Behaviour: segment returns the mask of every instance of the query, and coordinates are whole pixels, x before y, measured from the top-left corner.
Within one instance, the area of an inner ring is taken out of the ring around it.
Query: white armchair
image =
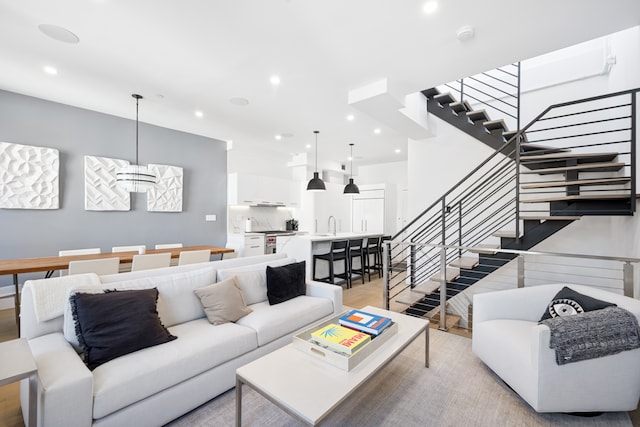
[[[627,297],[588,286],[554,284],[478,294],[474,295],[473,306],[473,327],[472,350],[478,357],[537,412],[590,412],[627,411],[636,409],[640,398],[640,349],[631,350],[608,356],[560,365],[556,365],[555,350],[549,348],[550,330],[547,326],[537,324],[548,304],[563,286],[567,286],[582,294],[613,303],[631,312],[640,320],[640,300]]]

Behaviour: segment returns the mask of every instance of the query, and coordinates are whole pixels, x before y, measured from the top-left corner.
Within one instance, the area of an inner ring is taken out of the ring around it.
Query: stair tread
[[[581,164],[574,166],[564,166],[551,168],[547,168],[524,171],[520,172],[523,174],[546,174],[561,173],[565,171],[580,170],[607,171],[615,171],[619,170],[625,166],[625,164],[621,162],[606,162],[602,163],[593,163]]]
[[[590,185],[611,184],[620,184],[627,183],[631,181],[631,177],[621,177],[617,178],[609,178],[589,179],[568,181],[548,182],[530,184],[526,184],[521,186],[522,189],[532,189],[543,188],[562,187],[575,185],[582,186]]]
[[[488,130],[491,131],[498,130],[503,129],[501,130],[506,130],[507,128],[506,124],[503,119],[499,119],[497,120],[492,120],[483,122],[483,126]]]
[[[569,152],[569,150],[555,147],[552,147],[536,144],[525,142],[521,143],[522,154],[520,155],[529,154],[532,152],[539,152],[554,153]]]
[[[467,112],[472,110],[472,108],[469,103],[465,100],[463,101],[458,101],[450,103],[449,106],[454,112],[458,113]]]
[[[607,158],[608,160],[603,161],[610,161],[617,157],[619,153],[615,152],[597,153],[583,153],[561,152],[562,153],[538,154],[531,154],[525,153],[521,154],[521,159],[529,161],[530,160],[536,160],[559,159],[572,159],[574,158],[578,159],[591,158]]]
[[[452,96],[450,92],[444,92],[446,93],[441,93],[434,96],[433,95],[433,99],[437,102],[442,105],[446,105],[456,101],[456,99]]]
[[[495,237],[515,238],[516,234],[514,230],[498,230],[490,234]]]
[[[579,220],[583,217],[579,216],[562,216],[556,215],[546,216],[540,215],[542,216],[520,216],[520,219],[525,220],[536,220],[547,221],[551,220],[572,221]]]
[[[473,253],[488,254],[495,254],[500,247],[500,245],[496,244],[479,244],[468,250]]]
[[[629,194],[603,194],[601,195],[590,194],[586,195],[575,195],[555,197],[544,198],[536,199],[530,199],[520,200],[521,203],[540,203],[558,201],[587,200],[601,200],[605,199],[612,200],[616,200],[627,199],[632,196]]]
[[[460,271],[458,268],[452,267],[447,267],[445,277],[446,275],[446,280],[447,282],[455,280],[460,275]],[[439,282],[440,280],[440,271],[438,271],[438,272],[429,278],[429,281],[435,282]]]
[[[434,97],[436,95],[440,94],[440,91],[435,87],[433,87],[422,91],[421,93],[426,97],[429,99]]]
[[[489,121],[490,119],[488,115],[484,109],[480,110],[475,110],[467,112],[467,117],[474,122],[481,121],[486,122],[484,121]]]
[[[471,269],[477,265],[478,265],[479,261],[477,257],[464,256],[455,260],[449,264],[452,267],[468,269]]]

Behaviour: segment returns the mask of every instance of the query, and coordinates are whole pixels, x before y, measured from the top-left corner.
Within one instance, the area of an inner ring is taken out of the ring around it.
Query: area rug
[[[322,425],[339,427],[354,426],[391,426],[395,427],[428,426],[485,426],[489,427],[504,426],[515,427],[554,426],[607,427],[632,426],[627,412],[607,413],[594,417],[580,417],[564,414],[537,414],[515,393],[510,389],[472,353],[470,339],[432,329],[430,339],[430,368],[424,368],[424,339],[417,339],[393,361],[325,419]],[[235,426],[235,391],[231,390],[169,424],[173,427],[216,426]],[[256,426],[291,427],[304,425],[245,385],[243,389],[243,426]]]

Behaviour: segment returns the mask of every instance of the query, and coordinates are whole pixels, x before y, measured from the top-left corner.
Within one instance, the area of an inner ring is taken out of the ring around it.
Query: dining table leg
[[[18,274],[14,273],[13,276],[13,280],[15,291],[14,299],[16,324],[18,329],[18,335],[20,335],[20,294],[19,289]]]

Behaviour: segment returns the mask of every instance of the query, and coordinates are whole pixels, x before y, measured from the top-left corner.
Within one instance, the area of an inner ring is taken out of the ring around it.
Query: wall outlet
[[[217,215],[215,214],[210,214],[205,216],[205,221],[216,221],[217,219]]]

